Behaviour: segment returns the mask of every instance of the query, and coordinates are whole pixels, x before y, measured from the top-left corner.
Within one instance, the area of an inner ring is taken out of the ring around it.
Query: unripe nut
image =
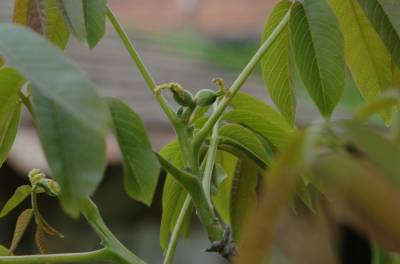
[[[212,104],[216,101],[217,97],[217,93],[215,91],[208,89],[202,89],[196,94],[195,99],[195,103],[199,106],[208,106]]]
[[[176,91],[177,90],[172,90],[174,100],[181,106],[188,107],[193,105],[193,96],[190,92],[186,90],[182,90]]]

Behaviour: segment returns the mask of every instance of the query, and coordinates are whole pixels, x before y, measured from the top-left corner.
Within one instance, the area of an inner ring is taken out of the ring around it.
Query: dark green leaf
[[[158,160],[153,151],[143,123],[138,115],[127,105],[120,100],[115,98],[106,98],[112,117],[114,130],[123,156],[124,166],[125,190],[131,197],[150,206],[157,185],[160,168]]]
[[[277,37],[270,47],[261,61],[262,71],[263,78],[268,89],[272,99],[283,115],[286,117],[290,124],[294,123],[296,107],[296,101],[292,77],[293,73],[290,50],[289,29],[288,24],[285,27]],[[262,42],[266,40],[288,11],[292,5],[292,1],[284,0],[278,3],[271,12],[263,33]]]
[[[21,88],[25,81],[23,77],[19,73],[14,70],[10,68],[2,68],[0,71],[0,168],[7,157],[15,138],[19,125],[21,113],[21,104],[19,100],[19,93]]]
[[[103,36],[105,32],[105,22],[107,9],[107,5],[106,0],[77,0],[73,1],[67,0],[61,0],[61,7],[64,13],[64,16],[69,26],[72,33],[80,40],[88,43],[90,48],[94,48]]]
[[[71,215],[77,216],[79,212],[80,202],[93,192],[102,178],[106,162],[105,153],[105,140],[109,115],[105,104],[95,90],[94,84],[68,60],[64,56],[62,52],[46,40],[26,29],[12,25],[0,25],[0,53],[7,58],[7,62],[18,70],[32,84],[33,103],[39,135],[48,161],[54,177],[61,186],[61,200],[64,207]]]
[[[359,5],[357,0],[331,0],[332,7],[335,11],[340,23],[345,42],[345,53],[346,61],[359,90],[365,99],[369,102],[375,99],[386,89],[390,87],[392,75],[391,70],[391,57],[385,46]],[[382,114],[386,121],[388,121],[390,112],[383,111]]]
[[[160,228],[160,244],[164,253],[167,248],[168,241],[170,232],[172,232],[177,220],[180,213],[185,200],[188,194],[186,190],[175,180],[173,176],[168,174],[164,185],[162,199],[162,216]],[[164,146],[160,153],[163,157],[171,162],[176,166],[183,169],[183,162],[178,141],[174,140],[168,144]],[[186,215],[182,225],[181,234],[188,234],[190,226],[190,218],[192,209],[190,209]]]
[[[0,212],[0,218],[4,217],[26,199],[31,193],[31,186],[27,185],[24,185],[17,188],[11,198],[9,199]]]
[[[14,232],[11,244],[9,250],[8,255],[13,254],[15,250],[16,250],[21,240],[21,239],[29,225],[30,221],[32,218],[33,214],[33,210],[31,209],[25,209],[19,216],[16,223]]]
[[[370,20],[383,41],[390,52],[395,62],[400,66],[400,19],[399,15],[400,11],[400,2],[397,0],[357,0]]]
[[[340,99],[343,91],[345,72],[343,38],[339,29],[339,25],[334,14],[326,0],[305,0],[301,2],[297,0],[292,8],[289,26],[290,24],[291,38],[295,59],[302,80],[309,93],[323,116],[329,117]]]
[[[244,160],[238,160],[235,173],[232,183],[231,195],[230,208],[230,219],[233,235],[235,241],[239,241],[242,227],[249,211],[255,205],[257,197],[256,189],[259,177],[259,170],[251,160],[246,159]]]

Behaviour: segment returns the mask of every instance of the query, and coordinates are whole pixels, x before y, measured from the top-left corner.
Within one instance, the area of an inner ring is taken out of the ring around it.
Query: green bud
[[[58,196],[60,192],[60,188],[59,184],[55,181],[51,179],[44,179],[38,183],[38,186],[42,187],[48,195],[53,196]]]
[[[179,105],[187,107],[194,105],[193,96],[190,91],[185,90],[172,90],[174,100],[175,100]]]
[[[215,91],[208,89],[202,89],[196,94],[195,99],[195,103],[199,106],[208,106],[212,104],[216,101],[217,97],[217,93]]]
[[[42,180],[46,178],[45,174],[40,171],[42,170],[38,169],[33,169],[29,172],[28,176],[30,181],[32,185],[35,185]]]

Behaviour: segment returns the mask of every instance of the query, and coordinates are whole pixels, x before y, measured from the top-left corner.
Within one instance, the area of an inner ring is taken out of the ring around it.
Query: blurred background
[[[192,91],[205,88],[212,88],[211,78],[222,77],[229,86],[259,46],[260,37],[269,12],[277,0],[108,0],[109,4],[134,41],[140,54],[158,83],[175,81]],[[153,146],[157,150],[174,137],[173,133],[162,112],[152,97],[144,82],[112,28],[108,25],[106,36],[93,51],[71,38],[66,54],[97,84],[101,94],[123,98],[142,118],[149,131]],[[152,207],[148,208],[130,199],[123,191],[122,174],[119,152],[115,142],[110,138],[108,146],[109,165],[105,177],[94,198],[101,210],[106,221],[117,236],[131,249],[149,263],[162,263],[162,254],[159,245],[159,230],[163,176],[160,181],[159,188]],[[25,114],[20,130],[8,161],[0,170],[0,208],[18,185],[27,184],[27,172],[33,168],[48,170],[34,128],[29,118]],[[43,213],[50,223],[66,235],[64,239],[48,239],[50,252],[63,252],[91,250],[98,247],[99,240],[82,218],[77,221],[72,220],[61,211],[56,200],[47,197],[39,202]],[[191,237],[179,244],[176,256],[176,263],[225,263],[219,256],[201,252],[209,245],[206,235],[194,216]],[[297,90],[299,99],[297,113],[300,125],[318,118],[318,113],[301,86],[297,80]],[[337,116],[346,115],[360,99],[350,77],[346,83],[346,95],[336,112]],[[245,85],[244,90],[266,101],[270,102],[258,68]],[[0,221],[0,244],[8,245],[12,237],[13,225],[22,207]],[[10,22],[13,5],[12,0],[0,0],[0,22]],[[32,229],[24,237],[19,253],[35,253]]]

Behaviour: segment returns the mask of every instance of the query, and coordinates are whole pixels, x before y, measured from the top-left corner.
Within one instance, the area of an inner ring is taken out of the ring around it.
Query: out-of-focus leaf
[[[32,85],[33,104],[39,135],[48,161],[54,177],[61,186],[60,198],[63,206],[70,215],[78,216],[81,202],[93,193],[102,178],[106,162],[105,153],[105,139],[107,131],[109,114],[105,103],[96,92],[94,84],[68,60],[64,56],[62,51],[52,45],[46,40],[26,29],[13,25],[0,25],[0,53],[6,58],[8,63],[19,71]]]
[[[292,78],[293,74],[293,69],[292,62],[290,57],[291,53],[289,35],[289,28],[287,24],[285,27],[277,37],[261,60],[262,73],[264,81],[272,99],[281,112],[287,119],[290,124],[294,123],[296,107],[296,101],[293,82]],[[284,0],[277,3],[271,12],[262,37],[262,43],[267,39],[289,10],[293,3],[292,1]]]
[[[14,6],[13,18],[13,22],[19,24],[29,27],[33,30],[40,34],[45,34],[46,26],[46,16],[45,9],[43,1],[31,0],[16,0]]]
[[[2,68],[0,71],[0,168],[7,157],[7,156],[15,139],[19,124],[20,120],[21,112],[21,104],[19,100],[19,93],[22,86],[25,81],[23,77],[19,73],[14,70],[10,68]]]
[[[64,235],[49,224],[48,223],[41,214],[37,212],[36,215],[38,222],[39,220],[38,224],[42,230],[46,233],[51,236],[55,236],[63,239]]]
[[[270,245],[278,219],[284,209],[289,205],[295,190],[296,184],[300,178],[304,165],[303,161],[304,141],[305,137],[304,132],[298,132],[287,144],[276,161],[272,166],[268,176],[269,181],[266,187],[266,191],[259,202],[256,209],[251,211],[242,231],[239,242],[240,254],[236,255],[234,263],[242,264],[253,263],[251,264],[265,263],[265,257]]]
[[[168,174],[164,185],[162,199],[162,215],[160,229],[160,244],[164,254],[167,247],[170,232],[172,232],[175,226],[185,200],[188,194],[186,190],[175,180],[173,176]],[[174,140],[164,146],[160,153],[163,157],[171,162],[176,166],[183,169],[183,162],[178,141]],[[184,219],[181,230],[181,234],[188,234],[190,226],[190,218],[192,210],[193,209],[189,209]]]
[[[339,218],[343,221],[348,221],[354,226],[365,232],[372,238],[376,240],[382,245],[389,249],[398,251],[400,248],[400,227],[398,224],[400,220],[400,197],[399,186],[391,183],[375,165],[365,160],[355,159],[347,155],[333,154],[323,156],[316,161],[312,169],[316,176],[320,178],[324,181],[326,190],[331,190],[329,195],[330,201],[340,208],[346,213],[337,213]]]
[[[305,0],[303,1],[296,1],[293,5],[289,22],[291,35],[291,39],[296,61],[301,78],[310,95],[324,117],[329,117],[342,96],[344,85],[345,69],[343,40],[336,17],[326,0]]]
[[[35,237],[35,243],[38,250],[40,254],[47,254],[48,252],[47,246],[44,240],[44,233],[42,227],[38,225],[36,226]]]
[[[363,105],[359,108],[356,111],[353,115],[354,119],[360,122],[365,122],[374,114],[383,110],[388,113],[393,109],[391,108],[395,107],[399,105],[399,99],[395,96],[388,95],[384,95],[382,96],[377,98]]]
[[[143,123],[138,115],[127,105],[120,100],[115,98],[106,98],[112,117],[114,130],[123,156],[124,164],[125,190],[131,197],[148,205],[150,205],[152,201],[157,184],[160,171],[160,165],[157,158],[153,152],[150,141],[148,137]]]
[[[390,87],[391,83],[391,57],[387,49],[365,14],[359,4],[357,0],[330,0],[332,6],[335,11],[340,23],[345,42],[345,55],[347,64],[358,87],[365,100],[369,102],[377,98],[381,92]],[[387,122],[389,120],[390,112],[384,111],[381,113]]]
[[[222,144],[229,144],[229,140],[234,141],[236,146],[240,146],[250,152],[260,160],[264,162],[265,165],[269,164],[271,158],[265,149],[262,142],[259,139],[252,131],[240,125],[236,124],[227,124],[219,129],[219,133],[218,134],[220,138],[219,143]]]
[[[61,8],[64,12],[64,16],[69,26],[72,33],[80,40],[84,42],[87,42],[90,48],[94,48],[103,36],[105,32],[105,22],[107,9],[107,5],[106,0],[77,0],[73,1],[67,0],[61,0]]]
[[[211,189],[211,193],[212,195],[216,195],[223,182],[228,178],[227,172],[224,169],[220,164],[216,163],[213,170],[212,175]]]
[[[236,169],[232,183],[231,193],[230,210],[230,219],[233,236],[235,241],[239,241],[243,225],[248,213],[249,213],[250,209],[254,207],[256,202],[257,196],[256,188],[257,186],[259,175],[259,169],[249,158],[244,160],[239,160],[237,163]]]
[[[226,224],[230,224],[230,202],[232,183],[234,177],[237,161],[237,157],[227,152],[223,151],[217,151],[217,161],[227,174],[227,177],[222,183],[218,189],[218,192],[212,197],[213,203],[218,213]]]
[[[0,246],[0,256],[7,256],[8,255],[8,251],[10,251],[5,247],[1,245]]]
[[[390,52],[394,60],[400,68],[400,19],[399,15],[400,11],[400,2],[397,0],[358,0],[361,6],[383,41]]]
[[[4,66],[5,64],[4,57],[3,59],[0,55],[0,68]]]
[[[17,248],[21,239],[25,232],[32,218],[33,213],[32,209],[25,209],[20,215],[17,220],[12,240],[9,250],[8,255],[10,255],[14,253],[14,252]]]
[[[30,195],[31,191],[31,186],[27,185],[23,185],[19,187],[15,190],[15,191],[11,198],[9,199],[0,212],[0,218],[4,217],[21,203]]]
[[[337,125],[343,133],[340,134],[341,137],[350,148],[355,148],[355,156],[363,159],[365,158],[382,170],[390,179],[400,187],[400,149],[390,141],[381,135],[364,125],[356,124],[358,123],[347,121],[349,122],[341,122]]]

